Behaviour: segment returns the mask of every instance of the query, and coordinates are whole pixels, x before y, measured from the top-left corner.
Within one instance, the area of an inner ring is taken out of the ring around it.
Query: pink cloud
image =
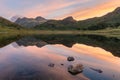
[[[97,16],[101,16],[109,12],[114,10],[114,9],[120,5],[120,1],[118,0],[103,0],[99,1],[93,0],[45,0],[43,3],[41,0],[41,3],[33,2],[33,5],[32,2],[25,0],[24,1],[22,0],[17,2],[16,0],[10,0],[12,1],[16,1],[19,6],[20,7],[16,6],[17,7],[13,9],[13,5],[12,7],[10,7],[6,4],[7,3],[5,2],[9,0],[2,0],[0,2],[0,9],[1,11],[0,16],[1,16],[5,17],[10,18],[11,16],[18,15],[29,17],[43,16],[43,17],[47,18],[51,18],[60,19],[64,18],[68,16],[72,16],[76,19],[79,20],[93,17]],[[10,3],[13,4],[15,3]],[[19,3],[20,1],[20,5]]]
[[[115,8],[119,7],[120,3],[120,1],[119,0],[113,1],[114,0],[109,0],[109,1],[102,3],[93,7],[88,8],[84,9],[79,9],[81,10],[77,9],[75,10],[69,14],[63,15],[64,16],[60,16],[57,18],[62,18],[72,15],[75,19],[80,20],[81,20],[94,17],[99,17],[104,15],[108,13],[109,12],[113,11]]]
[[[77,3],[84,3],[90,0],[83,0],[85,1],[79,0],[77,0],[69,2],[66,3],[65,0],[60,0],[58,1],[54,1],[53,3],[53,1],[50,3],[37,5],[34,7],[27,10],[29,11],[26,11],[23,13],[29,17],[35,17],[41,15],[39,16],[44,16],[45,17],[49,15],[50,13],[52,15],[53,12],[63,8],[63,10],[66,6],[67,7],[71,6]]]

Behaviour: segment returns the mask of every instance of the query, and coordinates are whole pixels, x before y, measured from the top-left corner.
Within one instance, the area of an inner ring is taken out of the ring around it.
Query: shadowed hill
[[[95,30],[109,28],[107,27],[111,28],[115,28],[119,26],[120,26],[120,7],[116,8],[113,12],[111,12],[101,17],[98,17],[87,19],[88,20],[78,21],[77,25],[78,25],[80,29],[84,29],[87,30],[85,29],[91,30]]]
[[[2,17],[0,17],[0,27],[4,27],[13,28],[20,28],[21,26],[8,20]]]

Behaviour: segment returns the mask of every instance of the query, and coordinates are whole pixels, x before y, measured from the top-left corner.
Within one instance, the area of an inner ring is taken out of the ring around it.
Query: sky
[[[62,19],[69,16],[73,16],[76,20],[83,20],[88,18],[97,17],[104,15],[109,12],[113,11],[115,8],[120,7],[120,0],[0,0],[0,16],[4,17],[8,19],[9,19],[13,16],[19,15],[20,16],[32,18],[34,18],[38,16],[41,16],[48,19]]]

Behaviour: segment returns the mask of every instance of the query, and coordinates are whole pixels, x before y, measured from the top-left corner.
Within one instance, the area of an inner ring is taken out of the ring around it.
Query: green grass
[[[94,31],[95,34],[108,36],[109,37],[116,37],[120,38],[120,28],[116,29],[110,29],[100,30]]]
[[[17,29],[14,28],[0,27],[0,34],[5,35],[3,34],[16,35],[24,35],[39,34],[85,34],[89,35],[87,34],[98,35],[102,35],[110,37],[116,37],[120,38],[120,28],[114,29],[110,29],[98,30],[92,31],[86,30],[88,31],[80,30],[40,30],[26,29],[20,29],[20,30],[16,28]]]

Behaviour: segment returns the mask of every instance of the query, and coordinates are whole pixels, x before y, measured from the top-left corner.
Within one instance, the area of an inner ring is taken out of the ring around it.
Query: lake
[[[120,38],[110,37],[101,36],[95,35],[37,35],[23,36],[17,35],[15,36],[1,36],[0,39],[0,80],[120,80]],[[69,71],[70,66],[72,66],[73,67],[77,65],[82,65],[82,71],[74,74]],[[70,61],[69,62],[68,58],[73,56],[74,60]]]

